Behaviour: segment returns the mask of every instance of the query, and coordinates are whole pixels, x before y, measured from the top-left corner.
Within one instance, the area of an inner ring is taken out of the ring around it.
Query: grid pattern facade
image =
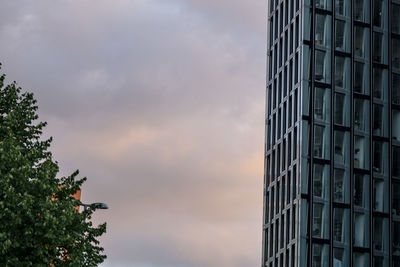
[[[268,23],[265,149],[263,248],[262,266],[275,267],[324,267],[372,267],[400,266],[400,0],[268,0]]]

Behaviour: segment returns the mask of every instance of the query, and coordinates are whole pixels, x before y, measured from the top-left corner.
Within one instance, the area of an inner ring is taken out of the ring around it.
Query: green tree
[[[52,154],[49,150],[52,139],[46,140],[41,139],[42,131],[46,123],[37,121],[38,117],[37,113],[38,107],[32,93],[23,93],[20,87],[14,82],[5,86],[5,75],[1,75],[0,80],[0,266],[97,266],[107,257],[103,254],[104,249],[100,247],[98,239],[106,230],[106,222],[95,228],[90,220],[95,208],[79,213],[75,208],[80,202],[71,197],[80,189],[86,178],[78,179],[78,170],[68,177],[56,178],[59,170],[58,163],[53,160]]]

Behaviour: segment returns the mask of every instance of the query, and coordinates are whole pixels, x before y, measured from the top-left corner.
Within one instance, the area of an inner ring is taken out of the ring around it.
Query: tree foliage
[[[87,178],[78,179],[78,170],[68,177],[56,178],[59,170],[58,163],[53,160],[52,154],[49,150],[52,139],[41,140],[42,131],[47,123],[39,122],[37,113],[38,107],[32,93],[23,93],[21,88],[14,82],[5,86],[5,75],[1,75],[0,80],[0,266],[98,266],[106,257],[103,253],[103,248],[99,246],[98,237],[106,232],[106,223],[94,227],[90,220],[95,208],[80,213],[74,208],[81,203],[72,197],[81,187]]]

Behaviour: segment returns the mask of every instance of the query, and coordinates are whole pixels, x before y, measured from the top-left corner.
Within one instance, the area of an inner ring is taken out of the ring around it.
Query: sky
[[[38,102],[40,120],[49,122],[43,137],[54,137],[51,150],[60,167],[60,178],[79,168],[81,177],[89,178],[83,187],[82,200],[88,203],[105,201],[111,209],[97,211],[94,220],[96,224],[106,221],[108,225],[107,233],[100,240],[108,257],[101,267],[200,266],[221,267],[258,266],[261,261],[265,86],[266,1],[254,0],[2,0],[0,12],[0,61],[3,65],[0,72],[7,74],[8,81],[16,81],[23,89],[34,93]]]

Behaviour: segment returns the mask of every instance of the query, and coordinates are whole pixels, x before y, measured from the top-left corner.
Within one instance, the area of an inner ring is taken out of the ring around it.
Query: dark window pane
[[[393,73],[392,80],[392,100],[393,104],[395,104],[400,105],[400,75],[394,74]]]
[[[393,69],[398,70],[400,70],[400,40],[398,39],[392,39],[392,65]]]
[[[369,189],[370,191],[369,184],[370,184],[369,177],[368,175],[356,174],[354,176],[354,195],[353,197],[354,201],[354,205],[358,207],[365,208],[365,209],[369,208],[369,200],[370,202],[369,193]]]
[[[312,267],[328,267],[329,265],[329,245],[315,244],[313,245],[312,260]]]
[[[395,33],[400,34],[400,15],[399,17],[400,11],[400,4],[396,4],[392,2],[391,8],[392,14],[391,20],[392,22],[392,32]]]
[[[393,169],[393,176],[400,177],[400,147],[396,146],[393,146],[393,165],[392,163]]]

